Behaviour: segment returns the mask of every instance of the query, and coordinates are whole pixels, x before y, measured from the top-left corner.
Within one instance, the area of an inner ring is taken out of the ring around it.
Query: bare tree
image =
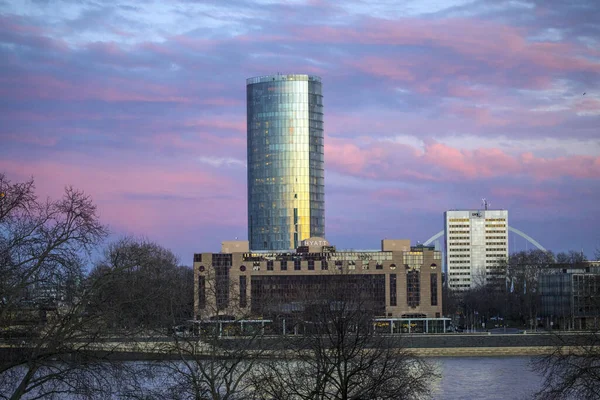
[[[524,324],[529,324],[531,329],[535,328],[538,314],[541,304],[541,299],[538,286],[540,273],[555,261],[554,255],[550,251],[533,250],[528,251],[524,251],[513,254],[509,258],[507,271],[508,303],[513,306],[512,314],[514,318],[518,319]]]
[[[558,400],[567,398],[582,399],[600,399],[600,334],[596,331],[585,334],[564,334],[556,335],[558,343],[551,354],[536,358],[532,362],[533,368],[544,376],[542,387],[534,396],[538,399]]]
[[[244,308],[239,307],[238,291],[235,283],[231,281],[217,284],[216,270],[210,262],[205,262],[207,270],[204,276],[204,292],[202,296],[207,299],[200,309],[198,319],[180,327],[174,331],[172,341],[161,344],[158,350],[170,354],[170,358],[153,364],[151,369],[155,379],[163,382],[153,390],[149,391],[148,395],[156,398],[225,400],[246,397],[252,383],[248,376],[264,353],[263,338],[265,333],[264,322],[258,321],[250,322]],[[226,296],[228,305],[224,307],[216,298],[220,296]],[[169,380],[163,380],[166,375]]]
[[[568,252],[561,252],[556,255],[556,262],[564,264],[576,264],[580,262],[587,261],[587,258],[582,251],[569,250]]]
[[[23,183],[12,183],[0,173],[0,271],[2,278],[0,289],[0,323],[3,344],[0,365],[0,392],[3,398],[18,399],[24,396],[31,398],[58,398],[67,392],[79,397],[89,397],[104,390],[108,364],[91,363],[94,346],[101,332],[86,313],[86,296],[96,285],[86,288],[82,284],[86,257],[106,236],[107,230],[98,220],[95,206],[89,196],[68,186],[62,199],[41,201],[35,196],[33,179]]]
[[[103,256],[96,264],[89,277],[89,281],[102,281],[89,300],[88,311],[101,318],[107,329],[124,336],[139,335],[165,335],[172,326],[192,317],[193,297],[193,273],[191,268],[179,266],[177,257],[169,250],[148,240],[126,237],[109,244],[105,250]]]
[[[481,271],[472,275],[472,287],[467,290],[461,291],[454,291],[448,287],[444,289],[445,295],[443,303],[444,307],[444,315],[453,316],[458,317],[456,322],[459,327],[473,328],[480,329],[493,327],[499,323],[493,323],[497,318],[506,314],[507,295],[506,274],[508,264],[506,259],[500,259],[497,264],[490,268],[489,271]]]
[[[398,338],[376,334],[373,323],[374,312],[377,308],[368,292],[358,281],[336,279],[332,276],[329,284],[321,285],[313,291],[307,287],[307,298],[303,303],[303,335],[295,339],[288,339],[282,346],[282,360],[259,363],[253,374],[253,395],[257,398],[282,399],[399,399],[416,398],[428,393],[430,381],[435,375],[431,366],[403,348]]]
[[[593,322],[591,331],[585,332],[553,332],[556,344],[551,354],[533,359],[532,363],[533,369],[541,373],[544,377],[542,388],[536,394],[536,398],[556,400],[565,398],[588,399],[600,399],[600,331],[597,323],[598,311],[600,307],[600,289],[598,276],[592,276],[589,285],[584,286],[584,290],[577,292],[579,298],[585,298],[586,306],[590,308],[587,312]]]

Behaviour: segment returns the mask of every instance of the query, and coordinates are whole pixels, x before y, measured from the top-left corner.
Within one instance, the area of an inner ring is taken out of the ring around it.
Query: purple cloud
[[[341,248],[376,248],[383,236],[424,240],[442,228],[442,212],[448,208],[478,207],[480,197],[489,197],[495,207],[510,209],[512,224],[556,251],[582,247],[590,257],[598,243],[597,230],[600,214],[594,200],[600,196],[600,64],[598,8],[592,0],[571,5],[564,2],[413,1],[372,3],[357,0],[335,3],[312,0],[277,1],[251,0],[149,3],[143,7],[131,0],[108,6],[96,2],[63,0],[54,2],[0,2],[0,169],[14,180],[35,176],[39,194],[57,196],[65,184],[76,185],[93,195],[106,222],[118,232],[144,235],[174,249],[188,264],[194,251],[219,249],[220,240],[246,236],[246,137],[245,78],[272,73],[311,73],[323,77],[326,143],[327,239]]]

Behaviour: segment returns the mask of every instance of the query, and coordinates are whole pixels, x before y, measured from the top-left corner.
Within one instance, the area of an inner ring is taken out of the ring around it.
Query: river
[[[531,370],[529,364],[531,357],[507,357],[448,357],[431,359],[436,365],[441,377],[439,381],[434,383],[433,399],[445,400],[450,399],[528,399],[541,387],[542,376]]]
[[[542,380],[541,376],[530,369],[531,357],[519,356],[506,356],[504,357],[449,357],[429,358],[437,370],[439,377],[431,382],[432,398],[436,400],[469,399],[504,399],[528,399],[540,388]],[[169,379],[170,372],[154,381],[149,381],[142,377],[141,382],[143,387],[148,388],[171,383]],[[146,364],[141,362],[126,363],[135,370],[138,366],[142,368]],[[119,398],[120,389],[116,388],[115,395],[109,398]],[[73,397],[66,396],[61,398],[69,399]]]

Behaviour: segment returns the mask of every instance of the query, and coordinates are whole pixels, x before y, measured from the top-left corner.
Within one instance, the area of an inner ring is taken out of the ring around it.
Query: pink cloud
[[[209,39],[203,38],[191,37],[184,35],[176,35],[170,37],[168,40],[187,49],[195,51],[206,51],[211,49],[217,45],[220,41]]]
[[[465,98],[479,98],[477,99],[489,98],[493,95],[490,90],[474,87],[464,83],[455,81],[448,84],[447,90],[447,94],[454,97]]]
[[[179,133],[165,132],[157,134],[137,137],[136,142],[150,144],[158,149],[168,149],[189,152],[193,153],[197,156],[208,155],[212,156],[217,155],[230,156],[237,153],[244,153],[246,145],[246,139],[241,137],[228,137],[212,133],[200,132],[192,136],[182,137]]]
[[[575,106],[575,110],[580,114],[587,115],[600,115],[600,100],[596,98],[589,97],[585,98],[582,95],[582,98],[576,102]]]
[[[558,189],[554,189],[530,187],[525,188],[521,187],[493,187],[491,190],[491,196],[501,202],[508,203],[512,202],[515,199],[522,203],[526,203],[532,207],[536,207],[552,208],[557,206],[561,201],[565,201],[567,196]]]
[[[539,179],[552,179],[558,177],[568,177],[579,178],[600,179],[600,157],[583,156],[561,157],[554,159],[535,158],[528,154],[523,161],[523,167],[534,176]]]
[[[125,57],[126,53],[121,49],[117,43],[113,42],[93,42],[87,44],[86,48],[96,53],[111,57]]]
[[[226,225],[237,225],[245,221],[236,219],[244,208],[245,200],[237,192],[237,186],[229,177],[215,175],[214,171],[206,171],[197,165],[182,161],[172,166],[160,166],[152,164],[116,163],[111,161],[87,160],[77,157],[65,157],[65,162],[55,161],[18,162],[7,160],[0,160],[0,169],[14,181],[28,179],[31,175],[35,179],[38,196],[58,198],[66,185],[72,185],[92,196],[97,205],[102,221],[118,231],[126,231],[141,235],[159,231],[164,226],[180,225],[189,227],[196,225],[222,223]]]
[[[21,143],[30,144],[49,147],[57,144],[58,140],[56,136],[43,135],[43,136],[37,134],[29,133],[1,133],[0,136],[3,140],[7,140]]]
[[[92,100],[115,101],[163,102],[186,103],[192,103],[193,99],[182,95],[174,88],[168,86],[140,81],[117,78],[110,78],[102,77],[97,81],[76,82],[72,80],[63,80],[47,75],[25,75],[18,77],[6,77],[0,78],[0,95],[24,100],[29,99]]]
[[[41,35],[45,33],[45,31],[37,26],[32,25],[24,22],[20,20],[20,18],[14,16],[12,17],[8,17],[0,14],[0,31],[11,32],[20,34],[35,35]]]
[[[52,31],[48,29],[44,29],[25,22],[22,18],[14,16],[8,17],[0,15],[0,33],[4,33],[9,36],[11,43],[22,46],[55,50],[62,52],[68,51],[69,47],[65,41],[51,37]]]
[[[164,56],[173,57],[177,53],[173,49],[164,44],[160,43],[148,42],[143,42],[137,46],[139,49],[148,51]]]
[[[211,118],[194,119],[186,121],[184,125],[188,127],[195,127],[205,129],[233,130],[236,131],[246,133],[247,128],[246,121],[238,116],[233,116],[229,117]]]
[[[135,37],[135,34],[132,33],[124,30],[108,26],[108,27],[110,31],[111,32],[119,36],[126,38],[130,38]]]
[[[452,49],[458,53],[468,55],[480,61],[492,63],[505,68],[515,66],[524,61],[557,70],[585,70],[600,71],[600,64],[578,56],[577,54],[588,52],[585,47],[567,43],[529,42],[526,38],[528,33],[523,29],[488,21],[470,19],[452,18],[454,19],[432,20],[406,19],[396,20],[367,19],[360,27],[321,27],[299,28],[295,36],[301,40],[317,40],[321,42],[432,46]]]
[[[200,100],[200,104],[225,107],[233,106],[237,106],[243,104],[243,102],[239,99],[235,98],[213,97],[207,97],[209,98],[204,98]]]
[[[368,153],[364,152],[356,145],[343,140],[329,137],[325,141],[324,154],[327,164],[332,166],[337,169],[348,173],[351,175],[358,175],[363,171],[367,163]]]
[[[600,157],[584,156],[576,156],[553,158],[537,157],[530,153],[510,154],[496,148],[483,148],[472,150],[463,150],[433,141],[427,141],[422,150],[403,144],[373,141],[359,145],[351,140],[335,138],[326,138],[325,153],[327,166],[339,172],[363,178],[384,180],[403,179],[407,180],[418,179],[433,181],[450,181],[519,176],[528,177],[534,180],[550,180],[566,177],[585,179],[600,179]]]
[[[372,56],[368,56],[360,59],[349,61],[348,64],[365,72],[384,77],[394,80],[398,80],[408,82],[414,82],[417,78],[414,72],[415,60],[403,60]]]
[[[450,104],[443,107],[447,114],[457,116],[464,119],[472,121],[476,124],[482,126],[507,126],[514,122],[514,120],[510,118],[501,118],[495,115],[488,107],[481,106],[454,104]]]
[[[594,61],[594,51],[580,44],[527,41],[527,30],[489,21],[455,18],[440,20],[424,20],[412,19],[390,20],[366,19],[358,26],[294,28],[288,40],[313,41],[320,43],[404,46],[423,46],[434,49],[428,54],[395,52],[392,46],[386,55],[368,55],[347,61],[346,65],[362,72],[396,81],[412,83],[411,88],[422,93],[431,93],[436,84],[448,77],[465,81],[469,78],[498,85],[515,85],[532,88],[547,88],[553,80],[553,72],[585,71],[600,72],[600,62]],[[437,58],[443,48],[452,52],[441,59]]]

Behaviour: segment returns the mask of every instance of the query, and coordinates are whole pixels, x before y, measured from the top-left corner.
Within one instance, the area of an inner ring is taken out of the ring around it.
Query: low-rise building
[[[194,303],[196,319],[225,318],[279,318],[303,311],[316,294],[325,299],[332,288],[354,291],[355,297],[368,300],[373,316],[390,320],[404,318],[423,320],[442,318],[442,276],[441,253],[432,247],[419,246],[411,247],[409,240],[383,240],[381,250],[371,251],[338,250],[323,238],[311,238],[302,242],[300,247],[290,252],[250,252],[247,241],[233,242],[223,242],[222,253],[198,253],[194,255],[195,299]]]
[[[587,329],[600,327],[600,261],[586,261],[574,264],[554,264],[543,270],[539,280],[539,288],[541,300],[541,316],[547,321],[547,325],[568,329]]]

